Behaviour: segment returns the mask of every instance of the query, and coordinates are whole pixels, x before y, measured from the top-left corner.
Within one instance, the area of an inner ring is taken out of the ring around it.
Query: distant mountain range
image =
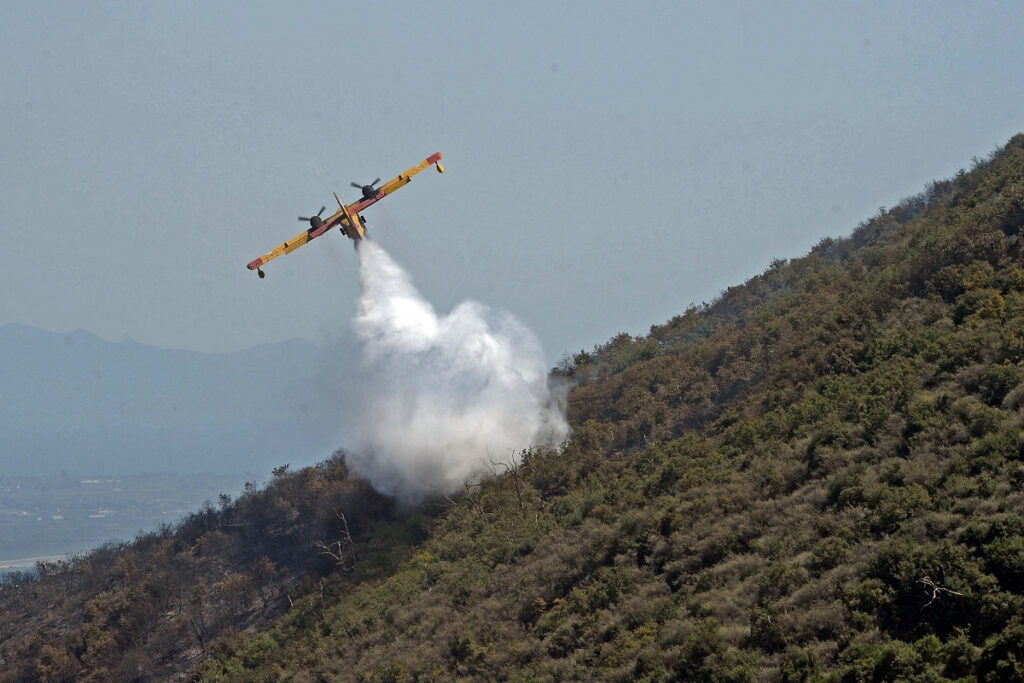
[[[55,473],[63,470],[71,473],[208,472],[262,471],[283,463],[306,464],[317,462],[342,444],[339,424],[344,366],[349,356],[341,349],[325,349],[297,339],[259,346],[237,352],[217,354],[163,349],[129,341],[110,343],[86,331],[54,333],[18,324],[0,325],[0,474],[27,475]]]

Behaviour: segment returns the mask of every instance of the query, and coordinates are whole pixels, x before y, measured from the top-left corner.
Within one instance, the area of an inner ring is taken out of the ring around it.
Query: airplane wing
[[[437,165],[438,171],[443,173],[443,166],[439,163],[442,156],[439,152],[432,155],[417,165],[407,170],[393,179],[384,184],[378,191],[378,197],[387,195],[391,193],[410,182],[412,177],[433,164]]]
[[[440,162],[442,155],[438,152],[425,159],[419,164],[407,170],[384,184],[377,190],[377,194],[373,197],[359,201],[347,207],[350,213],[360,211],[375,203],[384,197],[411,182],[411,178],[435,163],[439,172],[444,172],[443,166]]]
[[[380,187],[375,195],[344,206],[339,199],[339,209],[318,228],[305,230],[267,253],[247,264],[247,269],[259,271],[261,266],[283,254],[290,253],[338,224],[344,229],[351,227],[347,216],[358,216],[359,212],[410,182],[412,177],[432,165],[436,165],[438,172],[445,172],[440,162],[442,155],[438,152],[425,159],[419,164],[400,174]],[[357,236],[352,238],[362,237],[361,227]]]
[[[291,252],[319,236],[339,222],[336,220],[341,211],[327,219],[320,228],[315,229],[308,229],[302,232],[258,258],[247,264],[247,268],[251,270],[257,270],[263,265],[277,257]]]
[[[344,210],[340,209],[325,220],[319,228],[305,230],[267,253],[247,264],[248,270],[257,270],[271,260],[284,254],[288,254],[323,234],[335,226],[340,225],[345,228],[348,224]],[[344,208],[350,212],[362,202],[356,202]]]

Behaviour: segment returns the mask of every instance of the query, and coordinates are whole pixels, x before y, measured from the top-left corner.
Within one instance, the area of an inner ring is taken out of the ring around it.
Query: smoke
[[[377,244],[365,239],[359,245],[361,296],[353,326],[361,346],[362,363],[354,398],[347,413],[348,432],[358,446],[347,458],[350,467],[380,490],[412,502],[429,495],[457,491],[466,481],[479,479],[501,463],[511,463],[520,449],[562,442],[569,430],[562,407],[564,395],[549,387],[546,361],[539,342],[530,330],[508,313],[495,313],[476,301],[462,302],[447,315],[439,316],[414,287],[408,274]]]

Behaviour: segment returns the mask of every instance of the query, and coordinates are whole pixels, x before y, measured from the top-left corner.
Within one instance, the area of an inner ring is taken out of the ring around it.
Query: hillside
[[[342,452],[318,468],[280,469],[265,491],[250,490],[134,544],[111,548],[7,582],[0,596],[0,680],[159,679],[192,669],[200,680],[522,680],[915,681],[1024,679],[1024,373],[1024,253],[1024,134],[989,158],[862,223],[849,238],[823,241],[805,257],[773,264],[762,274],[634,339],[625,334],[562,362],[553,374],[574,385],[568,401],[573,435],[560,450],[533,449],[486,481],[468,482],[464,494],[407,511],[348,475]]]

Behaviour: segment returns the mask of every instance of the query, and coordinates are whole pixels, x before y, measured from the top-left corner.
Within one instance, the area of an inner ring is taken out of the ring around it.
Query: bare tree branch
[[[318,548],[320,554],[331,558],[339,569],[346,572],[351,570],[351,566],[355,559],[354,543],[347,520],[344,514],[335,509],[334,514],[342,523],[341,535],[339,539],[330,543],[325,543],[320,540],[314,541],[314,546]]]
[[[917,582],[924,584],[926,592],[931,589],[931,600],[923,606],[922,610],[926,608],[936,601],[942,593],[964,597],[962,593],[937,585],[927,574]]]

